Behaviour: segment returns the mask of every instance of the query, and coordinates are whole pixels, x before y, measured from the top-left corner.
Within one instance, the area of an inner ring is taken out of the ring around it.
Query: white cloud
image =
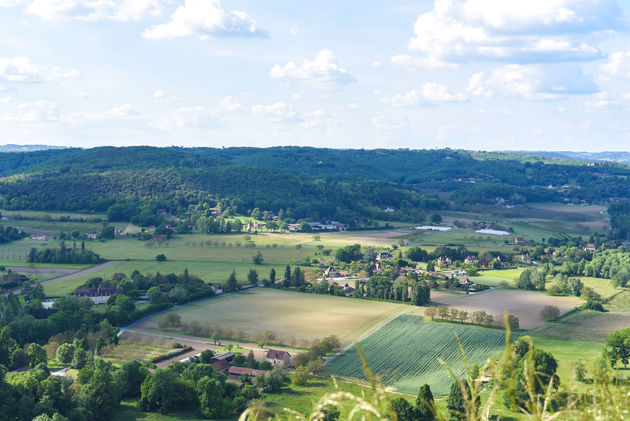
[[[298,122],[302,121],[302,117],[297,112],[292,104],[290,104],[280,101],[270,105],[255,105],[250,108],[253,116],[259,119],[278,123],[287,122]]]
[[[583,74],[580,67],[575,65],[554,66],[550,69],[538,66],[526,66],[513,64],[500,67],[495,69],[489,74],[482,72],[476,73],[470,78],[468,91],[471,95],[490,98],[498,96],[531,100],[543,100],[558,99],[566,95],[583,94],[591,94],[599,90],[591,78]]]
[[[59,121],[60,115],[59,109],[57,105],[51,102],[44,100],[38,100],[40,101],[19,104],[14,112],[9,113],[2,115],[1,119],[4,121],[22,124],[34,124]]]
[[[161,15],[162,11],[162,0],[35,0],[25,9],[29,13],[35,15],[46,21],[63,21],[68,20],[97,21],[107,19],[112,19],[121,21],[138,20],[143,18],[148,15],[155,16]]]
[[[437,68],[450,67],[452,68],[458,66],[454,64],[450,64],[440,60],[438,60],[434,57],[414,57],[410,55],[406,54],[400,54],[391,57],[390,59],[391,63],[397,66],[409,69],[424,68],[434,69]]]
[[[203,40],[213,37],[266,37],[266,32],[258,28],[254,19],[242,11],[227,11],[223,9],[219,0],[186,0],[184,5],[177,8],[169,22],[165,24],[160,24],[148,29],[143,32],[143,37],[153,40],[171,39],[187,37],[197,37]]]
[[[0,0],[0,7],[9,7],[18,6],[23,4],[27,1],[25,0]]]
[[[172,112],[165,118],[161,119],[157,119],[151,123],[151,126],[158,129],[167,130],[181,129],[187,127],[204,127],[209,128],[219,126],[218,121],[213,115],[212,113],[202,106],[193,106],[191,107],[182,107]]]
[[[616,92],[599,92],[594,94],[583,104],[585,111],[592,111],[614,109],[618,109],[627,106],[630,99],[630,93],[621,94]]]
[[[97,125],[104,122],[115,121],[134,121],[146,119],[147,117],[144,113],[134,106],[130,104],[124,104],[124,105],[100,112],[93,111],[70,113],[63,116],[64,121],[70,124],[80,126]]]
[[[54,80],[55,79],[75,78],[80,76],[80,72],[78,70],[74,69],[63,69],[59,67],[53,67],[50,72],[50,78]]]
[[[229,111],[233,111],[240,110],[244,108],[233,96],[226,96],[221,102],[220,104],[221,108]]]
[[[376,116],[371,118],[371,122],[373,126],[378,129],[389,130],[394,130],[409,127],[409,120],[404,116],[397,116],[393,117],[387,116]]]
[[[605,72],[611,75],[625,77],[630,79],[630,51],[626,52],[615,52],[610,55],[609,60],[600,68]]]
[[[155,99],[166,99],[167,97],[167,96],[166,92],[161,89],[159,89],[155,91],[152,96]]]
[[[325,49],[320,51],[314,60],[305,60],[301,65],[297,65],[293,60],[282,66],[277,64],[270,70],[270,77],[281,79],[295,79],[309,81],[316,87],[325,88],[334,88],[346,84],[356,82],[355,77],[348,73],[348,71],[338,65],[336,57],[332,51]]]
[[[0,80],[5,80],[11,82],[41,82],[42,79],[39,67],[32,63],[28,57],[24,57],[4,58],[0,57]]]
[[[319,109],[307,114],[303,115],[303,121],[300,126],[311,129],[321,129],[328,128],[332,126],[336,125],[336,115],[328,112],[324,110]]]
[[[526,2],[519,0],[435,0],[433,10],[419,16],[414,25],[414,36],[409,43],[409,50],[425,53],[428,63],[446,62],[457,63],[473,59],[484,60],[509,61],[520,63],[575,61],[597,59],[603,57],[598,48],[588,43],[587,37],[594,32],[616,28],[621,12],[616,0],[530,0]]]
[[[12,102],[13,98],[9,96],[5,97],[3,97],[0,101],[1,104],[8,104]]]
[[[439,103],[456,102],[461,102],[467,99],[464,94],[451,92],[443,85],[439,83],[424,83],[420,89],[414,89],[403,94],[396,94],[388,100],[395,106],[407,106],[430,105],[434,105]]]
[[[374,60],[371,64],[372,67],[382,67],[384,63],[383,62],[382,60],[378,59],[376,60]]]

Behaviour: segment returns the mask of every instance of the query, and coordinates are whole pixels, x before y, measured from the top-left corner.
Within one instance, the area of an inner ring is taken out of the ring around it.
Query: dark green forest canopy
[[[384,149],[370,150],[329,149],[299,147],[247,148],[210,148],[102,147],[90,149],[69,149],[11,153],[0,153],[0,206],[7,209],[59,210],[93,212],[104,212],[117,203],[155,201],[155,207],[182,208],[201,203],[231,202],[238,213],[257,208],[274,211],[291,209],[292,218],[337,219],[348,221],[358,218],[418,219],[433,210],[482,204],[491,205],[500,200],[514,204],[545,201],[607,202],[612,198],[630,198],[629,168],[620,164],[599,162],[592,166],[583,161],[560,160],[523,153],[473,152],[447,149],[431,150]],[[386,215],[381,211],[389,206],[395,209],[395,215]]]

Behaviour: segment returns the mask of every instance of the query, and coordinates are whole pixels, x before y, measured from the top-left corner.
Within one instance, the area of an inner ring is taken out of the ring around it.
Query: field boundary
[[[326,357],[324,364],[327,364],[336,358],[340,355],[344,353],[375,332],[385,325],[389,323],[402,315],[413,311],[417,309],[417,306],[413,306],[413,307],[400,312],[396,314],[381,322],[362,335],[354,341],[349,344],[336,353],[329,357]]]

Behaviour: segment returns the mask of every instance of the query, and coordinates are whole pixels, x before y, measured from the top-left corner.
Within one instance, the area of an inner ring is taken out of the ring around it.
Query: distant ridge
[[[24,145],[8,144],[6,145],[0,145],[0,152],[29,152],[45,150],[53,150],[67,149],[68,147],[63,146],[41,145]]]
[[[560,158],[587,161],[604,161],[621,163],[630,165],[630,152],[624,151],[584,152],[558,151],[548,152],[544,151],[531,152],[531,153],[552,158]]]

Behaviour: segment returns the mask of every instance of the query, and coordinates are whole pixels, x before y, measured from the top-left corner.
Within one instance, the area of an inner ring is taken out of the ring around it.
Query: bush
[[[162,262],[166,261],[166,256],[163,254],[158,254],[155,259],[157,260],[155,261]]]
[[[551,305],[545,305],[541,311],[540,310],[540,315],[543,320],[548,321],[552,321],[558,319],[560,315],[560,310],[558,307]]]

